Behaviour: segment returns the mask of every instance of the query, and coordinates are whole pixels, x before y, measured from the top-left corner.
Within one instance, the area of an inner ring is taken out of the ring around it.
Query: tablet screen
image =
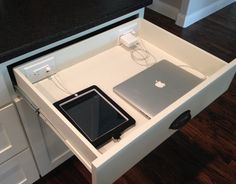
[[[114,134],[115,129],[125,125],[125,123],[130,123],[134,120],[126,113],[116,104],[99,89],[94,87],[83,91],[82,93],[77,93],[66,99],[58,102],[55,106],[59,108],[59,109],[71,123],[83,133],[92,143],[113,131]]]

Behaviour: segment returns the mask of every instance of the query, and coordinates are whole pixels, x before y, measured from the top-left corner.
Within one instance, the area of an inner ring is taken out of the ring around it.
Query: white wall
[[[176,24],[181,26],[182,27],[186,27],[196,22],[205,17],[234,2],[234,0],[183,0],[182,6],[180,10],[176,20]]]
[[[153,4],[149,6],[149,8],[170,18],[176,20],[176,24],[182,27],[186,27],[205,17],[234,2],[236,0],[153,0]]]
[[[179,10],[181,6],[182,0],[153,0],[153,4],[149,6],[149,8],[157,12],[166,16],[175,20],[176,20],[177,16],[178,16]]]
[[[158,0],[169,5],[175,7],[179,9],[181,6],[182,0]]]
[[[216,2],[220,0],[189,0],[189,5],[187,10],[187,14],[195,13],[196,12]]]

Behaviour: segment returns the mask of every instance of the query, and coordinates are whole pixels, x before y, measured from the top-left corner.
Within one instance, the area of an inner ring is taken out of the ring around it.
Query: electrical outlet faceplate
[[[55,69],[55,61],[54,57],[51,57],[36,61],[32,64],[25,67],[24,68],[24,73],[27,78],[33,83],[37,82],[38,81],[43,79],[52,75],[56,72]]]

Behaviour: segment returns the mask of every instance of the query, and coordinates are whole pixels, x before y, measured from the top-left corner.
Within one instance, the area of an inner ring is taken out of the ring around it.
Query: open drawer
[[[132,21],[75,44],[28,63],[15,67],[14,72],[18,87],[32,104],[38,108],[39,114],[52,129],[71,150],[92,174],[92,179],[93,183],[105,184],[113,182],[149,153],[171,135],[176,131],[169,128],[173,121],[184,112],[190,110],[192,118],[196,115],[223,93],[227,90],[235,73],[236,67],[236,59],[229,64],[179,38],[156,26],[142,19],[137,19]],[[130,77],[144,70],[146,67],[139,65],[132,60],[129,49],[119,45],[117,39],[120,34],[131,29],[135,31],[145,48],[156,58],[149,62],[156,62],[165,59],[176,65],[187,66],[184,69],[196,76],[202,75],[207,76],[202,82],[149,120],[144,115],[113,92],[113,87]],[[53,103],[68,96],[71,93],[75,93],[95,84],[101,89],[130,115],[135,119],[136,124],[123,132],[119,142],[111,140],[101,147],[97,149],[53,106]],[[51,76],[38,81],[33,77],[27,74],[26,70],[35,64],[44,62],[45,61],[53,63],[50,67],[55,69],[48,72]]]

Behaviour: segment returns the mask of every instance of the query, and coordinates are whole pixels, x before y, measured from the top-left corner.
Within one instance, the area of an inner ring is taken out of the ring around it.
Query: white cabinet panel
[[[43,176],[62,163],[73,155],[72,153],[58,137],[47,125],[43,120],[42,118],[38,116],[38,114],[34,112],[30,106],[22,99],[16,99],[15,102],[22,120],[22,122],[25,128],[35,159],[39,169],[40,175]]]
[[[20,123],[18,115],[13,104],[11,104],[1,109],[0,110],[0,164],[13,156],[27,147],[27,144],[23,130]]]
[[[7,88],[3,77],[2,74],[1,70],[0,69],[1,74],[0,72],[0,107],[10,102],[11,102],[11,98],[10,96]]]
[[[0,165],[0,184],[30,184],[39,179],[39,177],[33,158],[29,149],[26,149],[26,150],[22,152],[16,156],[7,161]]]
[[[72,155],[68,148],[58,137],[48,126],[40,117],[40,123],[42,131],[43,137],[44,137],[45,145],[47,149],[48,153],[48,155],[52,164],[56,165],[58,165],[54,163],[56,163],[60,164],[61,162],[58,160],[63,159],[64,162],[63,156],[64,158],[66,154]]]

